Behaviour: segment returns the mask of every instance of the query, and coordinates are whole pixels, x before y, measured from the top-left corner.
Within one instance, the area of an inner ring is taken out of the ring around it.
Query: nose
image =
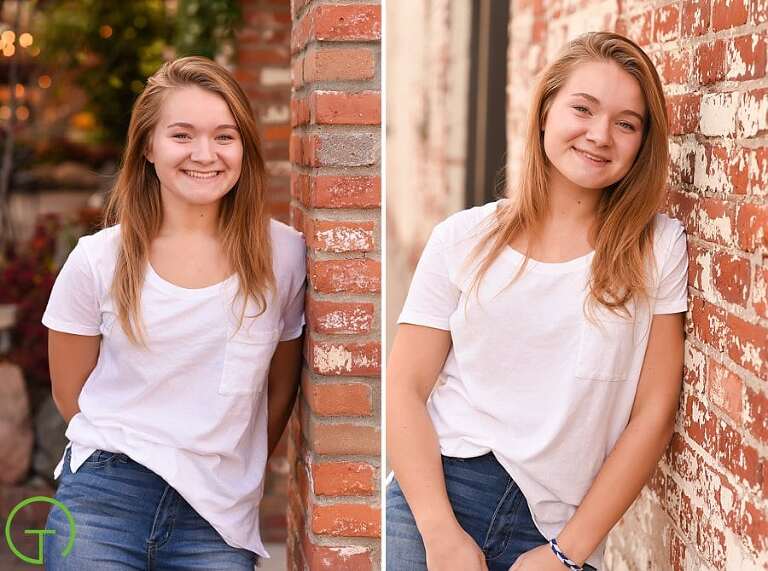
[[[215,153],[211,143],[206,137],[198,137],[193,144],[193,148],[190,156],[190,160],[201,163],[209,163],[216,160]]]
[[[610,128],[610,118],[606,117],[595,117],[593,121],[590,123],[588,131],[586,135],[586,139],[598,146],[604,146],[609,144],[611,139]]]

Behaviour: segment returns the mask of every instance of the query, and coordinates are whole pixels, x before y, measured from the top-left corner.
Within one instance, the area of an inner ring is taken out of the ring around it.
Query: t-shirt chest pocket
[[[219,394],[226,395],[252,394],[263,390],[266,384],[270,363],[279,339],[280,332],[275,329],[258,329],[252,326],[249,331],[244,325],[232,336],[227,340],[222,375],[219,386]]]
[[[592,323],[585,316],[581,324],[579,346],[575,371],[575,378],[583,380],[590,380],[614,382],[626,381],[629,375],[636,343],[635,335],[636,329],[634,320],[629,318],[623,318],[606,310],[596,311],[596,323]]]

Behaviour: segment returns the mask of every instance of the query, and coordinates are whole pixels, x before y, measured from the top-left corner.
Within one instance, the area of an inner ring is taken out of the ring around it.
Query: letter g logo
[[[36,565],[43,565],[44,536],[56,534],[56,530],[48,530],[28,529],[23,532],[28,535],[38,535],[38,553],[37,558],[30,557],[20,552],[14,544],[10,533],[13,520],[18,511],[29,504],[41,502],[49,503],[61,509],[67,518],[69,526],[69,538],[61,556],[65,557],[71,552],[75,538],[75,522],[70,512],[66,506],[56,499],[44,496],[36,496],[24,500],[15,506],[11,511],[8,517],[5,528],[5,534],[6,540],[12,552],[19,558],[25,562]]]

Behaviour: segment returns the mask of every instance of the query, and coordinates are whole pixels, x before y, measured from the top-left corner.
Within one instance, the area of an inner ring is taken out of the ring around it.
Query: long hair
[[[221,96],[228,105],[240,134],[243,146],[241,174],[235,185],[221,200],[217,222],[222,245],[231,267],[239,279],[239,296],[245,300],[252,295],[262,312],[266,309],[267,293],[274,285],[268,215],[265,206],[265,168],[254,116],[247,97],[230,73],[221,66],[204,57],[186,57],[165,63],[148,81],[133,107],[120,171],[107,203],[104,226],[120,224],[120,244],[111,292],[115,301],[120,323],[131,342],[145,344],[140,309],[141,291],[144,281],[150,243],[159,233],[163,215],[159,180],[152,165],[145,156],[152,133],[159,120],[161,107],[167,93],[176,88],[196,86]],[[243,302],[240,317],[241,323],[247,305]]]
[[[634,298],[647,298],[647,262],[651,256],[655,214],[663,204],[668,164],[668,137],[667,116],[662,84],[651,60],[634,42],[618,34],[607,32],[592,32],[580,36],[567,43],[556,59],[543,70],[533,91],[527,129],[523,166],[518,184],[508,188],[506,201],[499,207],[484,236],[469,258],[478,260],[471,288],[476,290],[483,276],[501,253],[521,231],[534,235],[549,207],[548,186],[548,161],[544,149],[542,129],[544,120],[556,95],[577,65],[587,62],[614,62],[636,79],[645,97],[647,112],[640,149],[631,168],[621,180],[604,189],[597,211],[597,235],[586,304],[600,303],[615,313],[629,313],[625,305]],[[530,239],[523,262],[511,283],[521,276],[530,258]]]

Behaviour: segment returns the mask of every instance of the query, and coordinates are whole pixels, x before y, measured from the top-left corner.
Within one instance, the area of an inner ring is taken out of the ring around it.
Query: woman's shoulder
[[[664,252],[685,233],[684,225],[678,220],[664,213],[656,213],[654,223],[654,245],[658,246],[659,251]]]
[[[120,225],[115,225],[103,229],[91,234],[82,236],[78,241],[78,247],[82,248],[90,259],[114,258],[119,247],[120,239]]]
[[[472,242],[480,238],[489,224],[493,219],[498,207],[502,204],[504,200],[499,200],[459,211],[450,215],[436,226],[434,230],[435,235],[446,245],[452,245],[465,242]]]

